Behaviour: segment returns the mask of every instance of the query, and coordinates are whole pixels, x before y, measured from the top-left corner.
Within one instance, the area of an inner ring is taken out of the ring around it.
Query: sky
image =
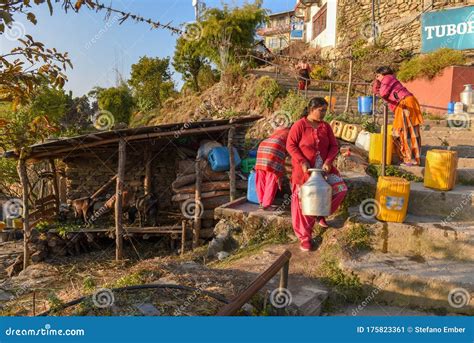
[[[65,13],[58,3],[54,8],[54,13],[51,17],[46,5],[34,6],[32,10],[36,15],[38,22],[36,26],[32,24],[23,16],[16,16],[17,21],[21,24],[16,27],[21,34],[29,34],[49,48],[55,47],[60,52],[68,52],[74,68],[65,72],[69,80],[64,87],[67,91],[72,90],[74,96],[80,96],[88,93],[94,86],[109,87],[116,85],[117,75],[117,70],[126,80],[130,73],[130,67],[143,56],[156,57],[172,57],[177,37],[167,30],[157,29],[152,29],[145,23],[136,23],[129,20],[120,25],[114,13],[106,22],[104,11],[97,12],[84,8],[77,13],[71,12]],[[194,9],[192,5],[192,0],[108,0],[103,2],[117,9],[134,13],[153,20],[177,26],[194,20]],[[274,13],[294,8],[296,0],[264,0],[264,7]],[[19,45],[14,39],[15,34],[0,35],[0,53],[5,53]],[[203,0],[208,7],[219,7],[223,2],[219,0]],[[179,88],[182,83],[180,73],[174,73],[173,78]],[[242,4],[245,0],[227,0],[226,3],[238,5]]]

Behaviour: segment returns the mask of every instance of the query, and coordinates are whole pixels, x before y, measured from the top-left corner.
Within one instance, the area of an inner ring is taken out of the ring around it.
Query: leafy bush
[[[463,52],[446,48],[442,48],[428,54],[418,56],[408,61],[403,62],[397,75],[400,80],[404,82],[410,81],[419,78],[423,78],[432,79],[438,75],[443,69],[449,66],[463,64],[467,61],[463,53]]]
[[[282,90],[276,80],[267,76],[265,76],[257,80],[256,87],[256,95],[262,100],[264,108],[272,108],[274,103],[277,98],[282,92]]]
[[[280,111],[284,112],[289,114],[293,122],[299,120],[306,106],[308,101],[301,95],[291,90],[282,101]]]
[[[386,176],[391,176],[400,177],[406,179],[407,181],[411,181],[420,182],[424,180],[422,178],[415,175],[406,171],[395,166],[386,166]],[[374,165],[372,164],[367,167],[367,173],[372,176],[372,177],[377,178],[381,175],[381,166],[379,165]]]

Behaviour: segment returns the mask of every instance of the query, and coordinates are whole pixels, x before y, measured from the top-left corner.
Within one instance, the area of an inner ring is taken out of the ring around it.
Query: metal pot
[[[462,103],[467,107],[467,111],[469,111],[471,107],[474,103],[474,95],[473,91],[472,86],[471,84],[468,84],[464,85],[465,88],[462,93],[461,91],[460,98]]]
[[[323,170],[321,169],[309,169],[311,175],[307,182],[300,187],[299,195],[300,203],[303,215],[312,216],[329,216],[331,212],[332,190],[331,186],[327,183],[322,174]]]

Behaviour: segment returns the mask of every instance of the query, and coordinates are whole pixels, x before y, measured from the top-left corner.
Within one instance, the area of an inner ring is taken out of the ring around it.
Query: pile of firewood
[[[202,177],[201,188],[201,201],[203,208],[201,219],[202,228],[209,228],[214,226],[214,209],[230,201],[230,184],[228,172],[216,172],[212,170],[207,161],[202,160],[199,165]],[[184,208],[187,203],[194,201],[196,189],[196,161],[189,159],[179,161],[176,180],[172,184],[173,196],[172,201],[178,203],[180,208],[188,215],[190,214]],[[242,179],[236,175],[236,187],[237,191],[247,189],[247,181]]]

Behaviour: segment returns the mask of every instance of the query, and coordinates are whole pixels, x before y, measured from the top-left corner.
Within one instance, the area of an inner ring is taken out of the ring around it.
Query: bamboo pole
[[[195,206],[194,221],[193,244],[193,249],[199,246],[200,233],[201,227],[201,215],[203,211],[201,199],[202,172],[201,169],[201,159],[197,158],[195,166],[196,179],[195,188]]]
[[[145,195],[152,193],[152,171],[151,167],[152,157],[151,151],[148,147],[145,151],[145,170],[144,189]]]
[[[116,174],[108,181],[102,186],[92,195],[91,194],[91,199],[94,199],[104,192],[117,178],[119,176]]]
[[[353,71],[353,65],[352,50],[350,51],[349,70],[349,78],[347,92],[346,99],[346,103],[344,112],[347,113],[348,113],[350,105],[350,98],[352,85]]]
[[[228,139],[229,161],[230,166],[229,177],[230,199],[230,201],[234,201],[236,198],[236,181],[235,160],[233,144],[235,132],[235,128],[233,127],[229,129],[228,135]]]
[[[115,213],[116,235],[116,260],[118,261],[122,260],[123,256],[123,229],[122,216],[123,212],[122,203],[122,199],[125,172],[126,154],[126,143],[123,139],[119,141],[118,154],[118,169],[116,183]]]
[[[50,159],[49,161],[53,175],[53,186],[55,198],[55,203],[56,209],[58,212],[59,215],[60,202],[59,191],[59,187],[57,171],[54,159]]]
[[[24,150],[22,149],[18,163],[17,170],[22,188],[23,215],[23,233],[24,237],[23,242],[23,270],[27,268],[29,264],[30,260],[30,253],[28,245],[31,233],[29,223],[29,185],[27,173],[26,162],[24,155]]]
[[[386,175],[387,145],[388,125],[388,107],[386,103],[384,104],[383,113],[383,121],[384,123],[382,132],[383,138],[382,153],[381,172],[381,176],[385,176]]]

